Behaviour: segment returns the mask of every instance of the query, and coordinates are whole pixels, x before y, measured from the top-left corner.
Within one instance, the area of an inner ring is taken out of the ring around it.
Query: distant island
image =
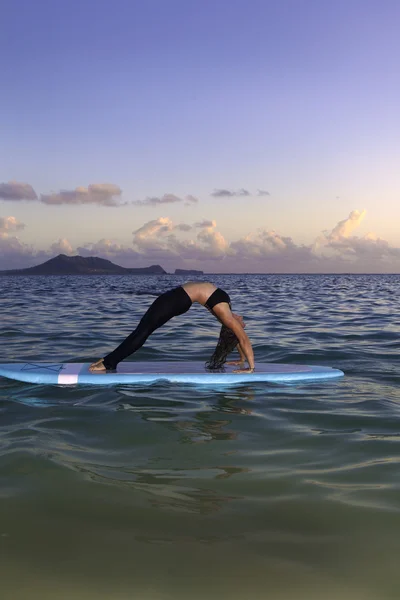
[[[153,265],[149,267],[141,268],[125,268],[115,264],[108,260],[96,257],[68,256],[60,253],[59,255],[39,265],[33,267],[22,269],[6,270],[0,271],[0,275],[80,275],[119,274],[123,275],[136,274],[147,274],[156,275],[167,274],[165,270],[159,265]]]
[[[191,269],[185,270],[187,269],[176,269],[175,271],[175,275],[194,275],[199,276],[204,275],[204,272],[200,270],[195,270]]]

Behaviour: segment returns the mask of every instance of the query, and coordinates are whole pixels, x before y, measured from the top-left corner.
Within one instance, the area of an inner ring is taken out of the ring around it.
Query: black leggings
[[[190,297],[182,287],[177,287],[159,296],[151,305],[140,321],[136,329],[112,352],[104,357],[103,361],[106,369],[110,370],[115,369],[118,363],[138,350],[155,330],[163,325],[172,318],[188,311],[192,303]]]

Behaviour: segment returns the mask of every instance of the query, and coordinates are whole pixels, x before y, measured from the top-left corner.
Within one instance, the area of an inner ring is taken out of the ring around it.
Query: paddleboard
[[[228,385],[255,382],[268,382],[281,383],[320,380],[337,378],[345,375],[341,370],[330,367],[272,363],[256,363],[256,370],[252,373],[234,373],[235,366],[226,366],[224,372],[211,372],[206,370],[203,362],[157,362],[151,361],[141,362],[137,361],[131,362],[120,362],[115,372],[97,372],[93,373],[89,371],[90,363],[55,363],[41,362],[19,363],[6,363],[0,364],[0,376],[24,382],[43,384],[69,385],[82,384],[105,385],[130,384],[147,384],[162,380],[179,383]]]

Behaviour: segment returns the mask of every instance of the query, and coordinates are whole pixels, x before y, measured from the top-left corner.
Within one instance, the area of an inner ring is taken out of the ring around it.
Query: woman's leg
[[[163,294],[157,298],[149,308],[139,323],[136,329],[111,353],[104,357],[103,361],[104,365],[107,370],[115,369],[118,363],[128,356],[134,353],[144,344],[147,339],[155,330],[163,325],[169,320],[175,316],[185,313],[191,307],[191,299],[182,287],[178,287]]]

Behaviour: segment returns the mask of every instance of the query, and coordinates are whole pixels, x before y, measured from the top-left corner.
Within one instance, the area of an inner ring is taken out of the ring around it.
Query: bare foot
[[[91,364],[89,368],[89,371],[93,372],[102,371],[106,371],[106,368],[104,364],[103,359],[99,359],[99,360]]]

